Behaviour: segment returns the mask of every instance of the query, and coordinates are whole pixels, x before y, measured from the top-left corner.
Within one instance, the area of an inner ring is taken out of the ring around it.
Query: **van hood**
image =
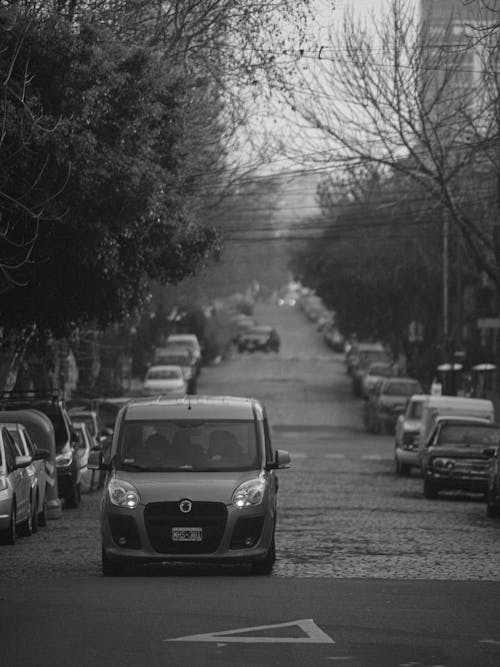
[[[115,479],[130,482],[138,492],[143,505],[151,502],[176,501],[186,498],[192,501],[220,502],[227,505],[231,505],[233,492],[244,481],[258,477],[261,471],[257,470],[240,472],[160,472],[156,473],[146,472],[133,472],[118,470],[113,474]]]

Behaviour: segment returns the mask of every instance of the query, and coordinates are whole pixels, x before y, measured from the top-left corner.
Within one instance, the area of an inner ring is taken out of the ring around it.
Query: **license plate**
[[[172,527],[172,541],[188,542],[195,541],[202,541],[202,528],[194,527],[184,528],[176,527]]]

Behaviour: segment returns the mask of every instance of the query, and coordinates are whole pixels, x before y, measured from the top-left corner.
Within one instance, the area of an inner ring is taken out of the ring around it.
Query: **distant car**
[[[194,364],[196,371],[196,375],[199,375],[201,370],[202,358],[202,351],[200,343],[196,334],[190,333],[179,333],[175,334],[170,334],[167,339],[167,343],[168,345],[172,344],[179,345],[186,347],[190,350],[193,356]]]
[[[130,402],[120,414],[109,463],[104,463],[100,451],[92,454],[90,466],[109,471],[101,506],[102,570],[104,575],[124,574],[124,566],[152,562],[250,563],[257,574],[270,574],[275,561],[275,537],[278,482],[275,472],[290,465],[288,452],[272,449],[266,413],[262,405],[254,399],[206,396],[194,396],[181,399],[138,399]]]
[[[196,360],[192,351],[188,347],[177,344],[170,343],[163,347],[156,348],[154,352],[153,361],[153,365],[176,365],[181,367],[187,386],[187,392],[195,395],[197,387],[197,371]]]
[[[69,414],[73,424],[76,422],[81,422],[85,424],[89,432],[92,442],[91,448],[102,448],[107,444],[112,434],[112,430],[105,425],[98,411],[89,409],[85,410],[80,408],[69,408]]]
[[[391,363],[391,358],[382,343],[373,343],[361,342],[354,345],[349,355],[349,361],[348,370],[352,378],[352,391],[355,396],[361,396],[362,392],[362,384],[363,378],[366,373],[368,368],[371,364],[376,362],[388,364]]]
[[[374,388],[379,379],[393,377],[396,375],[394,364],[383,362],[377,362],[369,365],[362,379],[361,384],[362,385],[361,392],[363,397],[367,398]]]
[[[238,339],[238,352],[244,352],[246,351],[251,352],[258,351],[271,352],[269,351],[279,352],[280,346],[280,339],[278,333],[273,327],[266,325],[259,325],[250,329],[246,332],[240,335]]]
[[[441,491],[459,490],[487,494],[490,456],[486,450],[497,445],[500,439],[500,425],[478,418],[441,417],[437,419],[434,429],[422,454],[422,463],[424,479],[423,490],[424,496],[429,499],[435,499]]]
[[[411,378],[395,377],[396,378],[387,378],[379,380],[374,390],[368,399],[364,403],[364,415],[365,427],[370,431],[374,433],[384,432],[393,433],[399,415],[405,411],[407,402],[413,394],[422,393],[422,388],[419,382],[415,379]]]
[[[31,458],[31,463],[26,469],[30,479],[31,491],[32,517],[32,532],[37,532],[39,525],[45,526],[47,522],[47,502],[46,498],[47,480],[45,469],[45,459],[49,457],[49,452],[38,448],[32,440],[28,431],[24,425],[20,423],[6,423],[5,426],[13,438],[17,446],[20,455]]]
[[[32,532],[32,520],[33,516],[30,479],[26,468],[30,466],[32,461],[31,457],[21,455],[14,441],[5,424],[0,424],[0,543],[13,545],[16,540],[17,533],[28,537]]]
[[[341,333],[334,322],[329,322],[331,323],[327,323],[323,329],[323,338],[326,344],[335,352],[343,352],[345,345],[345,337]]]
[[[153,365],[147,370],[143,385],[143,394],[148,395],[183,396],[187,393],[187,384],[180,366],[174,365]]]
[[[408,402],[404,413],[397,418],[395,430],[395,467],[397,475],[406,476],[410,474],[412,468],[421,468],[419,453],[419,438],[421,430],[421,423],[423,403],[427,395],[423,394],[416,394],[411,396]]]

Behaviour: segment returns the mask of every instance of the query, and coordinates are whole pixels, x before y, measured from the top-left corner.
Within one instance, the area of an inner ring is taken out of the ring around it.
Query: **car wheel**
[[[12,506],[11,517],[8,527],[4,531],[0,531],[0,543],[7,545],[14,545],[16,541],[16,521],[17,515],[15,506]]]
[[[436,499],[438,496],[438,492],[436,488],[432,483],[430,480],[426,479],[424,481],[424,485],[423,494],[426,499]]]
[[[71,488],[70,492],[64,497],[65,503],[65,507],[69,509],[73,509],[77,508],[79,504],[80,496],[79,484],[75,482]]]
[[[31,520],[32,526],[32,533],[37,533],[38,531],[39,524],[38,519],[38,496],[35,503],[33,506],[32,521]]]
[[[395,464],[396,474],[400,476],[407,477],[410,475],[410,466],[401,462],[396,457],[395,460]]]
[[[47,499],[45,498],[43,503],[42,510],[39,512],[38,517],[38,525],[42,527],[46,527],[48,519],[48,514]]]
[[[20,524],[19,533],[21,536],[28,537],[32,535],[33,529],[32,520],[33,514],[32,503],[30,499],[27,518]]]
[[[492,518],[500,516],[500,506],[496,505],[490,501],[490,495],[491,494],[487,493],[486,498],[486,510],[487,516]]]
[[[101,562],[101,568],[103,576],[120,576],[124,574],[124,563],[115,561],[109,559],[103,547],[102,551]]]
[[[257,561],[252,563],[252,567],[255,574],[264,575],[271,575],[276,559],[276,555],[275,536],[273,532],[271,544],[263,560]]]

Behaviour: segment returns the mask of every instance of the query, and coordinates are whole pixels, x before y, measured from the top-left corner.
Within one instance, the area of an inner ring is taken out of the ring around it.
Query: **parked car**
[[[345,344],[345,338],[340,331],[334,322],[325,325],[323,332],[323,338],[326,344],[335,352],[343,352]]]
[[[170,334],[167,339],[167,344],[169,345],[173,344],[185,347],[191,351],[197,376],[200,374],[202,361],[202,351],[200,343],[197,336],[192,333],[178,333],[176,334]]]
[[[419,457],[421,458],[424,449],[434,428],[437,419],[441,416],[448,416],[481,418],[493,422],[494,420],[494,408],[492,400],[463,397],[435,395],[428,395],[425,399],[422,406],[421,429],[418,440],[419,446]]]
[[[386,378],[379,380],[374,390],[368,399],[364,403],[364,417],[365,427],[370,431],[374,433],[385,432],[393,433],[398,418],[405,410],[408,399],[414,394],[423,392],[420,384],[416,379],[410,378],[394,377],[396,378]]]
[[[490,457],[486,449],[499,444],[500,436],[500,425],[481,418],[439,417],[436,421],[434,428],[422,454],[422,463],[424,479],[423,493],[426,498],[435,499],[441,491],[455,490],[487,494],[488,488],[488,473]]]
[[[31,457],[22,455],[17,448],[15,443],[5,424],[0,424],[0,544],[15,544],[17,533],[26,536],[32,535],[32,519],[33,515],[31,494],[32,490],[30,479],[27,469],[32,463]]]
[[[154,352],[153,361],[153,365],[175,365],[181,367],[186,384],[188,393],[195,394],[197,387],[197,374],[196,361],[192,351],[185,346],[174,344],[169,344],[163,347],[156,348]]]
[[[366,373],[369,366],[373,363],[377,362],[387,364],[391,364],[391,359],[389,354],[381,343],[370,343],[362,342],[354,346],[352,351],[349,356],[349,362],[348,369],[352,378],[352,391],[355,396],[362,396],[362,386],[363,378]]]
[[[489,456],[488,475],[487,483],[486,504],[487,516],[492,517],[496,517],[500,516],[500,443],[497,442],[492,446],[485,448],[485,453]]]
[[[381,362],[377,362],[369,365],[366,370],[365,374],[362,376],[361,385],[361,393],[364,398],[368,398],[369,394],[373,391],[377,382],[383,378],[393,377],[397,374],[394,365],[391,363]]]
[[[187,384],[180,366],[174,365],[153,365],[147,370],[143,385],[143,393],[146,395],[156,395],[181,396],[187,394]]]
[[[93,409],[83,409],[74,407],[69,409],[69,414],[74,426],[76,422],[84,423],[88,429],[91,439],[91,449],[105,448],[110,442],[113,431],[105,425],[98,411]]]
[[[103,451],[101,446],[96,447],[93,439],[86,423],[82,421],[74,421],[73,425],[78,438],[78,443],[75,449],[75,454],[80,466],[80,488],[82,492],[89,492],[99,485],[100,479],[95,470],[88,469],[88,462],[91,451]]]
[[[39,525],[45,526],[47,521],[47,503],[46,494],[47,480],[45,468],[45,461],[49,456],[49,452],[45,450],[37,448],[24,424],[14,422],[5,424],[14,441],[21,456],[28,457],[31,459],[31,463],[26,469],[30,480],[32,516],[31,527],[32,532],[36,533]]]
[[[416,394],[411,396],[408,402],[404,413],[398,416],[395,429],[395,464],[396,474],[403,476],[408,476],[413,468],[421,469],[418,442],[421,426],[423,403],[427,395],[423,394]]]
[[[248,352],[261,351],[268,352],[273,351],[278,353],[280,348],[280,339],[278,333],[273,327],[266,325],[259,325],[252,328],[238,337],[238,352]]]
[[[64,400],[58,393],[36,392],[13,392],[4,395],[0,398],[0,410],[14,410],[31,409],[38,410],[47,416],[53,424],[56,448],[56,464],[59,496],[63,499],[65,508],[76,508],[80,501],[80,491],[79,487],[80,475],[78,466],[74,453],[74,448],[77,443],[77,438]]]
[[[104,463],[100,452],[91,453],[90,466],[109,471],[101,508],[102,570],[105,575],[121,574],[125,565],[152,562],[185,561],[250,563],[258,574],[271,573],[275,558],[276,507],[278,483],[275,470],[289,466],[290,458],[286,451],[273,451],[265,408],[255,399],[227,397],[195,396],[178,399],[133,400],[120,412],[109,464]]]

